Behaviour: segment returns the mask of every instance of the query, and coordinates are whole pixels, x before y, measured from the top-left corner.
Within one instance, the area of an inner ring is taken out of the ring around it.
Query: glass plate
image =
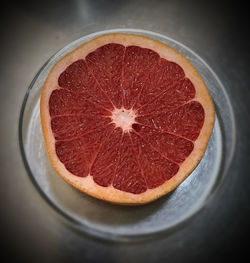
[[[140,29],[113,29],[98,32],[82,37],[66,46],[51,57],[38,73],[32,82],[25,96],[20,115],[19,130],[20,147],[25,166],[32,181],[37,189],[53,208],[77,229],[98,237],[114,240],[127,240],[151,237],[177,229],[200,210],[213,194],[225,177],[233,155],[235,142],[235,130],[234,117],[231,105],[225,90],[220,80],[204,60],[191,50],[180,43],[164,35]],[[130,33],[144,35],[163,42],[173,47],[187,57],[201,74],[211,92],[216,108],[216,123],[206,152],[200,163],[190,176],[174,191],[156,201],[149,204],[137,207],[127,207],[109,204],[86,195],[66,183],[54,170],[49,162],[44,143],[41,129],[39,105],[42,86],[52,66],[65,55],[80,45],[102,34],[115,32]]]

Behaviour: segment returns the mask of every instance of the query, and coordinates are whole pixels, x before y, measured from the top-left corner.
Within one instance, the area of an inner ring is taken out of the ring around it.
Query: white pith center
[[[137,122],[135,122],[136,115],[134,111],[135,110],[130,109],[128,110],[124,108],[118,109],[117,108],[113,110],[111,118],[113,123],[118,127],[122,128],[123,132],[128,132],[132,130],[132,125]]]

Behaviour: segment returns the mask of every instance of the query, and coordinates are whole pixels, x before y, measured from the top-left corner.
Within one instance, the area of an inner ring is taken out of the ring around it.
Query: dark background
[[[0,189],[1,215],[1,257],[7,256],[8,261],[15,259],[36,262],[157,262],[217,262],[227,259],[239,259],[243,254],[247,256],[250,221],[250,145],[249,141],[250,133],[249,115],[250,111],[250,51],[247,6],[240,1],[115,1],[94,0],[90,1],[73,0],[69,1],[12,1],[1,3],[0,82],[1,143],[0,151],[1,173]],[[213,200],[187,225],[180,230],[157,239],[134,243],[113,243],[92,239],[70,228],[42,198],[30,181],[23,165],[18,142],[18,121],[22,102],[26,91],[35,74],[51,55],[73,40],[94,31],[120,27],[130,27],[146,29],[167,35],[181,42],[199,54],[213,69],[222,81],[231,100],[236,120],[237,134],[237,143],[234,157],[226,179]]]

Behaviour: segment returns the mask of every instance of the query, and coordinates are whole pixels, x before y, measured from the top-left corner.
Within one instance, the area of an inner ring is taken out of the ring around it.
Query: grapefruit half
[[[70,184],[85,193],[94,197],[114,203],[129,205],[135,205],[148,203],[168,193],[177,187],[195,168],[201,159],[205,151],[214,126],[215,114],[214,106],[209,91],[200,75],[188,59],[168,45],[146,37],[132,34],[118,34],[102,35],[80,46],[57,62],[51,70],[42,89],[40,105],[41,121],[46,147],[51,163],[59,175]]]

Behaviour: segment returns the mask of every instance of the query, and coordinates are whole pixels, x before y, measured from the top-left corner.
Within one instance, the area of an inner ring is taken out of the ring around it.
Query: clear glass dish
[[[29,176],[36,187],[46,201],[68,222],[79,230],[103,239],[127,241],[138,239],[143,239],[166,233],[170,231],[175,231],[196,214],[214,194],[225,177],[234,153],[235,139],[235,125],[232,107],[224,87],[220,80],[204,60],[191,50],[180,43],[164,35],[140,29],[113,29],[98,32],[82,37],[71,43],[52,56],[40,70],[30,85],[24,99],[20,115],[19,130],[19,141],[23,160]],[[210,91],[216,106],[216,121],[212,136],[205,154],[200,163],[190,176],[174,191],[156,201],[146,205],[137,207],[127,207],[110,204],[90,197],[72,187],[56,174],[48,159],[42,135],[40,119],[40,95],[43,84],[51,68],[60,58],[80,45],[102,34],[116,32],[141,34],[161,41],[173,47],[187,57],[201,74]]]

